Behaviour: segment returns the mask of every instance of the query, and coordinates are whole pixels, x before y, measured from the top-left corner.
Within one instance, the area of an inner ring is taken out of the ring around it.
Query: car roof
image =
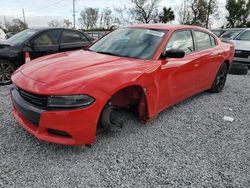
[[[53,28],[55,27],[33,27],[35,28],[30,28],[28,29],[40,31],[52,30],[59,29],[68,30],[79,31],[79,30],[67,28],[57,27]]]
[[[204,28],[196,26],[187,25],[183,25],[167,24],[141,24],[137,25],[127,26],[129,28],[143,28],[156,29],[171,30],[187,29],[196,29],[205,30]]]

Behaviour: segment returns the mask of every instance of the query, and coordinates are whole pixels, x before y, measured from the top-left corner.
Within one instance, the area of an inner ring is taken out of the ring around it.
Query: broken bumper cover
[[[67,145],[71,145],[90,144],[94,142],[96,137],[96,129],[100,112],[100,105],[97,101],[88,107],[79,109],[69,110],[52,111],[40,109],[33,106],[26,101],[20,96],[18,90],[12,87],[11,91],[11,95],[13,106],[13,114],[20,125],[27,131],[32,134],[37,138],[44,141],[60,144]]]

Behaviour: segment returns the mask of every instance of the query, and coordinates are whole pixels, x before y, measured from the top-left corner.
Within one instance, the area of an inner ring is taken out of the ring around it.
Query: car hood
[[[12,45],[12,44],[6,41],[0,41],[0,49],[6,48],[7,47],[11,47]]]
[[[236,50],[243,50],[250,51],[250,42],[248,41],[234,40],[230,41],[233,42],[234,45]]]
[[[78,51],[61,53],[43,57],[32,61],[22,66],[17,72],[21,72],[25,76],[31,79],[41,83],[49,87],[53,87],[55,90],[60,88],[70,87],[74,85],[80,85],[82,87],[94,80],[99,79],[118,71],[127,69],[131,70],[141,62],[146,62],[142,60],[106,55],[94,52],[80,50]]]

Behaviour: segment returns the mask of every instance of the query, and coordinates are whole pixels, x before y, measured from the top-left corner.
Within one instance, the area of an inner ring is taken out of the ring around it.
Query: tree
[[[9,32],[19,32],[28,28],[28,25],[19,19],[13,19],[11,23],[6,24],[6,30]]]
[[[226,8],[228,12],[228,16],[226,17],[227,21],[227,27],[247,27],[249,21],[250,7],[250,0],[227,0],[226,7]]]
[[[185,2],[177,6],[176,7],[175,9],[178,15],[178,20],[180,24],[187,24],[191,19],[191,13],[190,8],[186,6],[186,1],[183,1]]]
[[[71,28],[72,26],[72,21],[71,23],[68,19],[64,19],[63,22],[63,27],[66,28]]]
[[[192,25],[198,25],[204,27],[205,27],[206,23],[207,13],[207,2],[204,0],[195,0],[191,3],[190,8],[191,10],[192,20],[189,20],[189,23]]]
[[[218,4],[217,0],[209,0],[207,6],[207,13],[206,24],[206,28],[210,27],[209,26],[210,15],[216,14],[218,11]]]
[[[48,26],[51,27],[60,27],[63,25],[57,20],[50,20],[52,21],[48,22]]]
[[[162,11],[159,16],[159,21],[163,23],[167,23],[175,19],[175,15],[173,10],[170,8],[167,9],[165,6],[163,9],[163,13]]]
[[[180,8],[178,12],[179,16],[183,15],[183,19],[181,23],[183,24],[196,25],[204,27],[209,27],[210,15],[215,15],[218,11],[217,0],[191,0],[187,2],[183,8]]]
[[[157,8],[160,1],[161,0],[131,0],[131,1],[133,5],[130,9],[131,14],[133,15],[135,20],[141,23],[149,23],[154,21],[158,16],[158,10]]]
[[[79,22],[80,22],[82,28],[84,28],[88,30],[91,29],[89,30],[96,28],[97,26],[97,22],[99,14],[99,9],[95,8],[88,7],[88,8],[83,9],[80,14]]]
[[[133,23],[133,15],[131,14],[131,10],[126,6],[122,6],[124,7],[115,7],[114,10],[114,16],[113,23],[118,26],[123,25],[123,26],[128,25],[134,24]]]
[[[105,28],[109,29],[113,20],[112,11],[108,8],[106,8],[102,11],[101,16],[101,25]]]

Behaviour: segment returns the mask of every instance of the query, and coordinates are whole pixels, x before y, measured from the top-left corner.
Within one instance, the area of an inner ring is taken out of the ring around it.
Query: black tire
[[[229,72],[229,74],[238,75],[246,75],[248,72],[248,67],[246,65],[240,64],[233,64],[230,69]]]
[[[228,72],[228,65],[224,62],[221,66],[217,74],[212,86],[210,90],[211,93],[217,93],[221,92],[224,87],[224,85],[225,85]]]
[[[11,84],[11,76],[14,72],[15,71],[15,67],[11,62],[4,60],[0,60],[0,85],[6,85]]]
[[[122,123],[117,120],[119,118],[115,117],[115,112],[117,109],[113,106],[112,106],[111,102],[108,102],[108,103],[104,108],[101,115],[100,121],[101,125],[105,132],[120,132],[122,128]]]

